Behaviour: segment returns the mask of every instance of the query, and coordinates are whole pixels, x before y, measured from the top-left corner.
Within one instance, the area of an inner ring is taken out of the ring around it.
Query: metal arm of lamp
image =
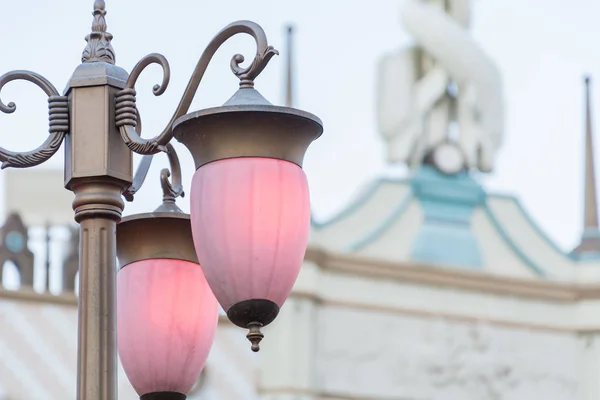
[[[169,169],[165,168],[161,170],[161,185],[163,192],[163,205],[166,203],[174,203],[177,197],[184,197],[185,193],[182,185],[181,168],[178,156],[173,146],[169,142],[165,147],[169,162]],[[153,154],[148,155],[144,155],[138,165],[132,184],[123,194],[127,201],[133,202],[134,196],[144,183],[153,160]],[[170,180],[172,174],[172,179]]]
[[[162,84],[153,86],[153,92],[156,97],[164,94],[170,80],[170,67],[166,58],[159,54],[150,54],[139,61],[132,71],[127,82],[125,89],[117,94],[117,123],[124,141],[131,150],[139,154],[154,154],[160,151],[164,151],[164,146],[173,138],[173,126],[176,120],[187,113],[209,64],[216,51],[230,38],[241,33],[249,34],[255,39],[257,46],[257,52],[251,64],[246,68],[241,68],[240,64],[245,61],[244,55],[238,54],[234,55],[231,61],[231,70],[240,80],[240,87],[249,88],[254,87],[254,80],[264,69],[272,57],[279,53],[273,47],[269,46],[263,29],[256,23],[249,21],[239,21],[230,24],[218,33],[211,41],[202,54],[194,70],[178,106],[167,126],[160,134],[151,139],[142,139],[139,132],[134,129],[137,121],[135,102],[136,91],[135,86],[137,80],[145,68],[154,63],[161,66],[164,74]]]
[[[296,109],[271,105],[254,87],[254,80],[277,52],[268,43],[263,29],[253,22],[243,21],[230,24],[215,36],[202,54],[171,120],[160,134],[150,139],[141,138],[141,119],[136,106],[135,82],[147,66],[155,62],[163,67],[163,83],[154,86],[153,93],[158,96],[166,90],[171,74],[166,58],[156,53],[144,57],[129,74],[115,64],[115,54],[106,25],[105,0],[94,0],[92,32],[86,37],[87,45],[63,95],[45,78],[31,71],[12,71],[0,77],[0,89],[13,80],[28,80],[47,93],[49,105],[49,137],[39,148],[28,152],[14,152],[0,148],[2,167],[26,168],[38,165],[52,157],[65,141],[65,187],[75,193],[74,216],[80,227],[79,273],[77,400],[115,400],[117,395],[117,249],[122,268],[127,261],[129,242],[145,237],[135,246],[164,251],[151,259],[149,254],[133,254],[132,264],[160,259],[173,261],[167,269],[153,265],[161,273],[167,271],[172,282],[197,282],[199,287],[189,293],[212,292],[233,323],[251,331],[247,336],[256,352],[263,336],[259,329],[273,321],[290,292],[301,266],[308,239],[310,208],[306,177],[302,169],[303,158],[310,143],[323,133],[322,122],[315,115]],[[256,56],[247,68],[239,67],[245,58],[237,53],[231,60],[231,71],[240,79],[240,88],[223,106],[187,113],[212,56],[225,41],[239,33],[251,34],[257,45]],[[131,216],[121,221],[125,198],[131,202],[147,175],[153,154],[163,151],[170,157],[171,169],[161,171],[164,204],[151,215]],[[190,388],[171,373],[183,365],[166,365],[168,360],[155,360],[155,364],[164,366],[161,379],[150,381],[138,393],[148,399],[182,399]],[[175,198],[183,195],[179,162],[170,141],[174,137],[189,149],[196,164],[190,195],[190,217],[182,213],[175,204]],[[213,337],[209,334],[199,339],[186,329],[213,329],[210,323],[200,327],[201,319],[181,319],[147,346],[173,346],[181,342],[168,335],[184,335],[210,347]],[[177,232],[181,240],[167,243],[155,235],[138,235],[140,225],[134,220],[155,224],[156,232]],[[160,305],[146,321],[150,324],[169,313]],[[134,179],[132,161],[134,152],[144,155]],[[5,104],[0,99],[0,112],[11,113],[17,109],[14,103]],[[139,300],[125,293],[119,300],[120,305]],[[195,360],[196,372],[201,371],[207,353]],[[152,281],[147,273],[141,273],[138,280]],[[133,274],[134,268],[128,266],[119,273]],[[194,346],[177,351],[192,355]],[[140,376],[128,375],[132,381],[140,382]],[[205,298],[187,303],[211,302]],[[135,375],[131,366],[125,371]],[[182,279],[191,273],[194,279]],[[148,294],[138,287],[142,297]]]

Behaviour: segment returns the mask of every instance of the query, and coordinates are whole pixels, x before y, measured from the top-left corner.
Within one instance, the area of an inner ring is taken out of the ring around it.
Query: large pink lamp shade
[[[207,359],[213,340],[218,320],[218,305],[199,265],[188,261],[173,259],[148,259],[127,264],[117,274],[118,334],[118,349],[123,367],[134,388],[143,400],[150,399],[185,399],[187,393],[199,377]]]
[[[290,293],[299,273],[307,245],[310,223],[310,204],[308,184],[305,174],[299,166],[291,162],[270,158],[247,157],[224,159],[208,163],[197,170],[193,178],[191,194],[191,217],[193,238],[197,256],[211,289],[232,322],[239,326],[252,329],[248,337],[253,344],[252,349],[258,352],[258,343],[262,337],[258,328],[267,325],[273,321]]]
[[[319,118],[302,110],[272,105],[254,87],[254,73],[262,69],[236,70],[240,80],[240,89],[222,106],[201,110],[183,115],[173,122],[173,136],[190,150],[196,169],[191,188],[190,209],[194,245],[198,259],[212,290],[233,324],[251,330],[247,337],[252,342],[252,350],[259,351],[258,345],[263,336],[259,329],[273,321],[290,292],[299,272],[307,245],[310,222],[310,210],[307,180],[302,168],[304,156],[309,145],[323,133],[323,124]]]

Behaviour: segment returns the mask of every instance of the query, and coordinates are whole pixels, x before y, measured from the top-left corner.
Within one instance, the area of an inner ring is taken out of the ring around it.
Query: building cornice
[[[478,271],[443,268],[423,264],[394,262],[353,255],[332,253],[312,246],[306,252],[305,260],[314,263],[320,271],[386,281],[466,291],[504,297],[516,297],[562,304],[574,304],[586,300],[600,300],[600,284],[585,284],[567,283],[531,278],[504,277]],[[519,321],[500,318],[483,318],[462,313],[443,312],[392,305],[363,304],[358,301],[331,298],[302,288],[296,288],[291,297],[310,299],[315,302],[338,307],[430,318],[444,318],[466,322],[484,322],[509,327],[562,332],[600,332],[600,326],[569,326]],[[71,307],[77,307],[77,298],[73,293],[57,294],[36,292],[30,289],[8,290],[0,288],[0,299],[11,301],[47,304]],[[220,324],[228,323],[226,316],[220,316]]]
[[[312,246],[307,249],[305,260],[313,262],[323,270],[368,277],[430,286],[439,286],[498,295],[522,297],[557,302],[575,302],[581,300],[600,299],[600,284],[588,284],[566,283],[537,278],[524,278],[500,276],[481,271],[445,268],[413,262],[395,262],[354,255],[338,254],[330,252]]]
[[[0,299],[12,300],[17,301],[39,303],[51,304],[76,307],[78,300],[74,293],[67,293],[55,294],[47,292],[42,293],[26,288],[21,288],[17,290],[9,290],[0,287]]]
[[[52,294],[48,292],[42,293],[26,288],[22,288],[18,290],[8,290],[0,287],[0,301],[11,301],[29,303],[38,303],[76,308],[78,304],[78,297],[73,293]],[[230,324],[233,326],[226,316],[227,315],[219,314],[219,324]]]

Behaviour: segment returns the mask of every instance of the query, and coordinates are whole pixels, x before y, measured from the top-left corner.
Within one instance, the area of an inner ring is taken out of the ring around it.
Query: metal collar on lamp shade
[[[224,159],[243,157],[257,157],[279,159],[294,163],[301,167],[307,147],[323,133],[323,125],[319,118],[307,112],[292,108],[272,105],[255,88],[241,88],[222,106],[203,110],[184,115],[174,122],[173,129],[175,138],[186,146],[192,155],[197,169],[208,163]]]

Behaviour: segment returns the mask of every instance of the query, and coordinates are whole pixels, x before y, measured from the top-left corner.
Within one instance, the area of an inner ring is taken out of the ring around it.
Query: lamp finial
[[[247,338],[252,344],[250,349],[254,352],[258,352],[260,349],[259,343],[261,342],[265,335],[261,331],[263,324],[256,322],[252,322],[248,324],[249,333],[247,334]]]
[[[106,12],[105,0],[95,0],[94,5],[92,29],[91,33],[85,38],[88,43],[82,54],[82,63],[101,62],[105,62],[115,65],[115,53],[111,43],[113,35],[107,32],[107,26],[105,18]]]

